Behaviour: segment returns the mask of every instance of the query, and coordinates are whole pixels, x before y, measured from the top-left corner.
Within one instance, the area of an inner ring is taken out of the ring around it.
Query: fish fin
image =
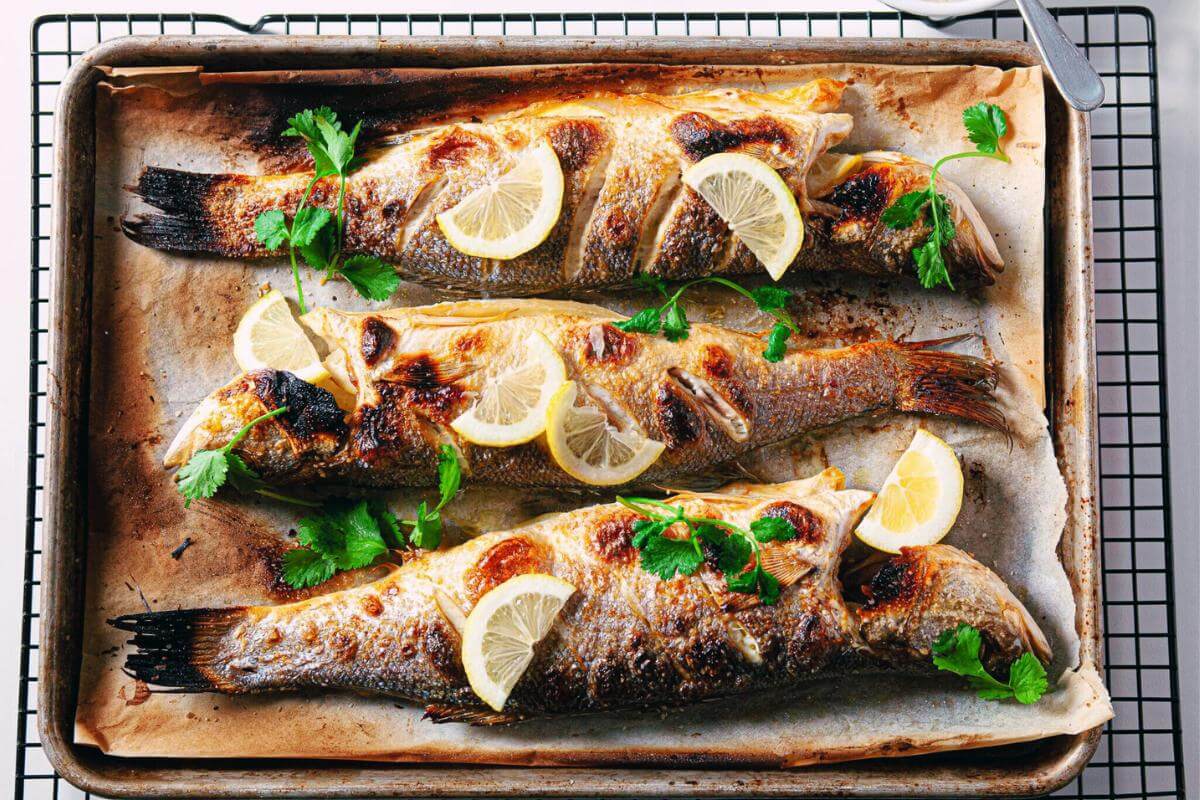
[[[521,721],[525,718],[517,714],[505,712],[496,712],[488,709],[436,704],[426,706],[424,717],[436,724],[455,722],[465,723],[476,726],[486,726],[510,724]]]
[[[897,343],[904,371],[904,378],[898,388],[897,405],[899,410],[967,419],[1008,434],[1009,430],[1003,413],[996,407],[992,393],[998,378],[998,368],[996,364],[980,357],[934,349],[968,339],[970,334],[933,340]]]
[[[812,564],[798,556],[794,549],[786,544],[776,547],[764,548],[761,554],[761,564],[764,570],[768,572],[779,581],[781,590],[794,584],[812,572],[816,568]]]
[[[214,189],[233,176],[196,173],[149,166],[142,172],[135,187],[129,187],[149,205],[159,209],[160,213],[143,214],[121,219],[121,226],[126,235],[135,242],[151,248],[184,253],[218,253],[229,255],[218,230],[213,224],[207,208],[209,198]]]
[[[230,628],[246,618],[246,610],[243,606],[220,609],[192,609],[124,615],[106,621],[113,627],[134,633],[129,642],[138,649],[127,656],[125,667],[128,674],[149,684],[179,688],[186,691],[237,691],[235,687],[217,681],[211,668],[221,639]]]

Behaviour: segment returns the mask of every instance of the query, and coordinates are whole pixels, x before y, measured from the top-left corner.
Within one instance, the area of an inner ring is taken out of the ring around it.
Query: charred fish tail
[[[145,246],[166,251],[193,254],[217,252],[232,255],[209,211],[209,200],[232,176],[195,173],[149,166],[142,173],[133,191],[147,204],[156,208],[158,212],[122,218],[121,225],[124,232],[132,240]]]
[[[213,667],[218,656],[219,642],[229,629],[246,618],[246,609],[241,607],[219,609],[193,609],[125,615],[108,620],[109,625],[134,634],[128,642],[137,648],[127,656],[125,667],[128,674],[145,683],[191,691],[214,691],[237,692],[244,690],[222,679]]]
[[[898,410],[967,419],[1006,433],[1008,429],[1004,414],[996,407],[992,393],[998,379],[998,365],[983,358],[936,349],[962,341],[970,336],[958,336],[940,339],[896,344],[903,377],[897,389],[896,406]]]

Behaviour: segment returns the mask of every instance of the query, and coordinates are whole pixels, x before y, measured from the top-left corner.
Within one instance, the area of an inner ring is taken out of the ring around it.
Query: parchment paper
[[[262,133],[311,101],[313,86],[257,85],[251,75],[202,80],[193,72],[117,77],[99,89],[87,599],[76,739],[117,755],[358,758],[535,764],[668,762],[786,765],[997,744],[1089,729],[1112,716],[1107,694],[1093,669],[1079,669],[1072,592],[1055,552],[1065,519],[1066,494],[1042,414],[1042,228],[1044,129],[1041,75],[1037,69],[929,68],[840,65],[763,68],[676,68],[591,66],[449,71],[404,71],[373,74],[372,80],[398,82],[419,112],[391,99],[369,119],[376,134],[436,120],[500,112],[555,91],[671,89],[717,84],[769,89],[825,74],[851,82],[844,106],[857,123],[844,150],[897,149],[927,160],[968,147],[958,118],[963,107],[984,99],[1009,112],[1011,166],[980,159],[954,161],[944,173],[965,188],[993,232],[1007,266],[997,285],[974,297],[845,278],[793,279],[801,297],[795,307],[810,346],[891,336],[925,338],[972,330],[983,337],[975,347],[1006,364],[1000,394],[1014,440],[968,425],[904,417],[860,422],[757,453],[730,471],[772,481],[807,475],[830,463],[843,469],[853,487],[876,489],[919,425],[946,438],[963,459],[967,492],[962,513],[948,540],[997,570],[1040,622],[1054,649],[1055,690],[1034,706],[979,701],[957,681],[854,676],[800,687],[786,698],[766,694],[672,712],[609,714],[488,729],[424,723],[419,707],[391,700],[332,693],[241,697],[150,693],[122,673],[124,635],[103,624],[106,617],[140,610],[282,602],[304,596],[279,582],[279,556],[300,513],[264,500],[223,496],[185,509],[160,461],[167,442],[198,401],[237,372],[229,346],[238,318],[267,282],[290,293],[287,266],[177,257],[136,246],[119,233],[117,219],[132,208],[125,188],[145,164],[203,171],[270,171],[296,156]],[[446,512],[456,535],[510,526],[536,514],[602,500],[588,493],[471,489]],[[689,304],[690,316],[758,330],[768,325],[751,306],[721,290],[701,291]],[[308,280],[309,303],[366,308],[339,282],[320,286]],[[321,89],[330,104],[368,107],[361,82],[352,89]],[[640,299],[628,291],[590,297],[617,310],[632,311]],[[411,304],[441,299],[433,289],[404,285],[395,302]],[[390,500],[403,510],[421,493],[398,493]],[[369,572],[337,579],[343,584],[371,579]],[[390,82],[376,96],[395,98]]]

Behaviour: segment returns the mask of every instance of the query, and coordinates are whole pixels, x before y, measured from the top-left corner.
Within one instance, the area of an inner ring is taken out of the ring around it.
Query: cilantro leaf
[[[950,278],[938,238],[931,235],[927,241],[914,251],[914,257],[916,262],[920,284],[927,289],[935,287],[943,283],[950,285]]]
[[[230,452],[226,455],[227,469],[226,482],[230,484],[234,489],[242,493],[248,493],[256,491],[265,486],[258,473],[251,469],[238,454]]]
[[[284,582],[293,588],[305,588],[321,584],[333,577],[336,572],[336,567],[333,562],[327,559],[317,552],[307,547],[299,547],[283,552],[283,571],[282,575]]]
[[[757,570],[758,578],[757,592],[761,602],[765,605],[773,605],[777,603],[781,594],[781,587],[778,580],[770,573],[760,567]]]
[[[930,195],[929,188],[918,190],[910,191],[899,198],[881,214],[880,220],[888,227],[892,229],[905,229],[915,224],[929,199]]]
[[[963,123],[968,132],[968,137],[976,146],[978,151],[984,153],[996,153],[999,149],[999,142],[1007,133],[1007,119],[1004,111],[995,104],[981,102],[964,110],[962,114]]]
[[[690,325],[683,308],[678,302],[670,304],[662,324],[663,335],[671,342],[686,340],[689,334]]]
[[[336,504],[330,518],[342,533],[342,545],[334,555],[339,569],[354,569],[368,565],[377,557],[386,551],[386,544],[383,540],[379,523],[369,508],[369,501],[363,500],[351,505]]]
[[[751,298],[760,310],[768,312],[786,307],[787,303],[791,296],[791,292],[774,286],[764,285],[750,290]]]
[[[361,128],[361,121],[356,124],[352,132],[348,134],[341,130],[341,126],[332,124],[322,116],[316,116],[315,121],[323,149],[335,171],[339,174],[346,173],[350,164],[354,157],[354,147]]]
[[[690,539],[674,539],[661,535],[649,538],[641,552],[641,565],[643,569],[656,575],[665,580],[671,579],[678,573],[689,575],[695,572],[701,564],[703,559],[696,546]]]
[[[380,301],[388,299],[398,288],[400,279],[394,268],[376,257],[365,255],[355,255],[345,260],[338,271],[354,288],[360,295],[369,300]]]
[[[429,512],[426,501],[421,501],[417,510],[417,517],[409,537],[410,544],[415,547],[428,550],[435,550],[441,543],[442,524],[440,514]]]
[[[633,286],[640,289],[657,292],[665,297],[668,295],[666,284],[661,278],[656,275],[642,272],[637,274],[633,280]]]
[[[331,214],[326,208],[306,206],[298,210],[293,220],[291,231],[291,242],[298,247],[303,247],[308,245],[313,241],[317,234],[331,219]]]
[[[719,570],[728,576],[739,574],[745,567],[749,561],[752,553],[752,544],[742,535],[730,535],[724,537],[717,565]]]
[[[462,473],[455,449],[449,445],[444,444],[439,447],[438,465],[439,491],[440,499],[434,511],[439,511],[451,501],[457,493],[461,484]]]
[[[752,594],[757,592],[759,567],[755,567],[744,572],[738,573],[726,572],[726,583],[728,588],[734,592],[746,594]]]
[[[933,663],[940,669],[964,675],[971,674],[981,667],[979,656],[981,645],[981,637],[978,630],[964,623],[959,625],[956,629],[948,629],[942,632],[932,645]]]
[[[987,672],[979,657],[982,641],[979,631],[968,624],[962,623],[955,628],[943,631],[932,645],[933,663],[941,670],[948,671],[966,677],[969,684],[983,700],[1000,700],[1013,698],[1024,704],[1034,703],[1044,694],[1048,687],[1045,671],[1040,662],[1032,653],[1024,653],[1010,666],[1008,682],[1001,682]]]
[[[763,517],[753,521],[750,525],[750,529],[756,540],[762,543],[774,541],[788,541],[794,538],[797,534],[796,528],[787,520],[779,517]]]
[[[398,518],[390,511],[385,508],[377,508],[372,510],[379,523],[380,531],[388,548],[399,548],[403,546],[404,538]]]
[[[614,327],[626,332],[635,333],[656,334],[659,330],[661,325],[660,314],[657,308],[649,308],[641,311],[628,319],[612,323]]]
[[[294,576],[297,582],[289,578],[286,560],[289,556],[285,554],[284,580],[296,588],[312,583],[300,583],[314,576],[328,573],[322,580],[326,580],[337,570],[355,569],[369,565],[387,550],[378,518],[369,501],[331,501],[317,514],[301,519],[297,525],[298,541],[302,548],[288,552],[296,563]],[[299,555],[300,550],[310,552],[322,560],[326,566],[318,569],[312,556]]]
[[[631,542],[632,546],[639,550],[643,550],[652,538],[659,536],[663,533],[670,523],[664,520],[640,519],[634,522],[632,526],[632,534]]]
[[[335,112],[325,105],[314,109],[305,109],[287,120],[289,127],[283,131],[282,136],[299,136],[309,140],[317,140],[321,138],[321,134],[316,124],[316,118],[323,118],[331,125],[340,129],[340,123]]]
[[[1013,695],[1021,704],[1033,704],[1048,690],[1048,683],[1046,671],[1041,663],[1032,653],[1025,652],[1010,667],[1008,682],[1012,689]]]
[[[187,463],[177,473],[177,489],[186,498],[184,506],[189,507],[192,500],[209,498],[215,495],[220,486],[224,484],[228,470],[228,464],[224,450],[202,450],[193,454]]]
[[[268,249],[273,250],[280,248],[282,244],[290,239],[290,233],[287,227],[284,212],[276,209],[260,213],[255,219],[254,227],[257,239]]]
[[[787,342],[793,330],[783,321],[775,323],[768,336],[767,345],[763,353],[764,360],[773,363],[777,363],[783,359],[787,350]]]
[[[334,263],[337,252],[336,236],[333,225],[326,225],[317,230],[316,234],[310,242],[298,248],[306,263],[315,269],[326,270]]]

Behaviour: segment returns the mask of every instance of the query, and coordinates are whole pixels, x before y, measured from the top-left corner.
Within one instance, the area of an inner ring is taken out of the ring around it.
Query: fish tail
[[[192,609],[124,615],[108,620],[109,625],[134,634],[128,642],[138,649],[126,657],[125,670],[133,677],[146,683],[189,691],[239,691],[239,687],[220,679],[216,661],[222,639],[233,626],[246,619],[246,609],[242,607],[219,609]]]
[[[998,369],[995,363],[979,357],[936,349],[965,340],[970,334],[933,340],[899,343],[903,376],[898,391],[897,407],[904,411],[954,417],[973,421],[1002,432],[1009,433],[1005,417],[995,404],[992,393],[998,380]]]
[[[136,187],[130,187],[145,203],[158,209],[162,213],[153,213],[122,219],[122,229],[134,241],[149,247],[171,251],[196,253],[211,252],[220,244],[220,238],[209,217],[208,202],[216,186],[224,182],[228,176],[187,172],[173,169],[148,167],[140,174]]]

